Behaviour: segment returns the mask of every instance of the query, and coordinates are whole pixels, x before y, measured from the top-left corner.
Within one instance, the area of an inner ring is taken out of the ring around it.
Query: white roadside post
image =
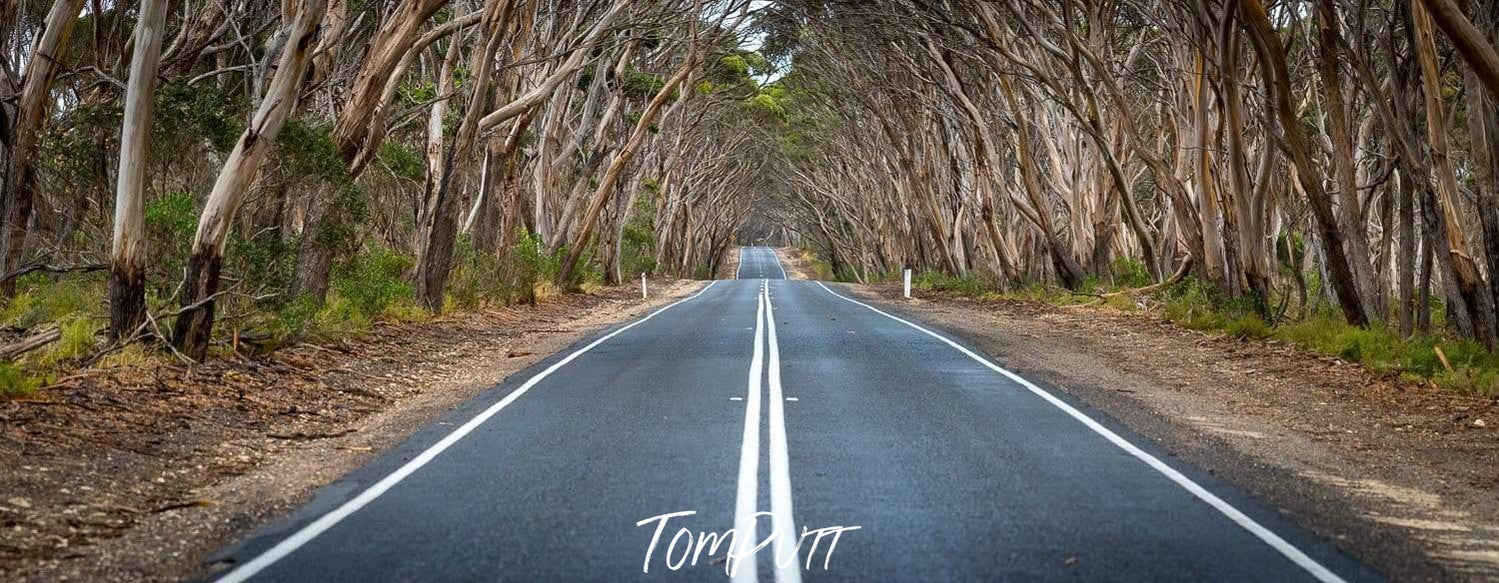
[[[642,271],[641,276],[641,287],[642,299],[648,299],[647,285],[646,280],[646,275]]]
[[[911,299],[911,293],[912,269],[905,269],[903,273],[904,287],[903,295],[905,299]]]

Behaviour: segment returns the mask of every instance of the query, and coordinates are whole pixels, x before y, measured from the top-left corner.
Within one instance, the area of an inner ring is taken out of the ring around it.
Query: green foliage
[[[240,113],[242,106],[227,96],[212,83],[188,85],[184,80],[167,84],[158,89],[154,119],[157,144],[172,143],[186,136],[206,139],[218,152],[225,153],[231,150],[246,126]]]
[[[927,271],[912,276],[912,287],[919,290],[945,292],[963,296],[977,296],[993,291],[995,288],[990,281],[973,272],[960,276],[956,276],[936,271]]]
[[[103,273],[85,274],[61,277],[38,273],[34,273],[19,279],[16,286],[17,294],[0,311],[0,322],[7,326],[25,329],[70,319],[90,317],[104,318],[102,299],[105,295],[106,279]]]
[[[632,68],[625,71],[621,78],[621,88],[628,95],[644,99],[651,99],[664,88],[666,81],[664,77],[635,70]]]
[[[413,149],[392,140],[387,140],[382,143],[377,158],[380,167],[394,178],[408,180],[419,184],[424,182],[426,178],[426,166],[421,156]]]
[[[1360,364],[1378,374],[1395,374],[1431,379],[1441,386],[1460,392],[1486,395],[1499,393],[1499,357],[1474,341],[1424,337],[1406,338],[1382,322],[1362,328],[1348,324],[1337,310],[1324,305],[1302,321],[1271,326],[1258,316],[1251,300],[1221,298],[1193,279],[1166,289],[1162,309],[1168,319],[1185,327],[1207,331],[1217,331],[1242,339],[1276,339],[1303,349]],[[1438,350],[1447,357],[1447,365],[1442,362]]]
[[[410,107],[425,104],[435,99],[438,95],[436,83],[430,80],[423,80],[403,83],[397,88],[397,97],[404,106]]]
[[[518,263],[518,279],[522,282],[554,281],[560,272],[563,254],[560,250],[555,253],[548,253],[545,245],[539,235],[531,234],[522,227],[519,232],[511,254]]]
[[[42,357],[43,361],[52,362],[83,357],[93,349],[97,342],[97,335],[101,327],[87,318],[73,318],[62,322],[59,327],[60,335],[59,339],[51,345]]]
[[[1433,380],[1440,386],[1462,393],[1489,396],[1499,395],[1499,370],[1489,369],[1480,369],[1472,367],[1464,367],[1449,371],[1441,371]]]
[[[284,158],[295,175],[313,177],[336,184],[343,185],[351,181],[347,168],[338,153],[332,138],[331,126],[318,126],[310,125],[299,119],[293,119],[284,128],[278,138],[277,154]]]
[[[196,203],[192,195],[184,192],[175,192],[150,200],[144,208],[144,220],[150,247],[152,274],[164,277],[181,273],[190,250],[191,243],[196,231],[198,216]]]
[[[1246,314],[1224,321],[1224,332],[1231,336],[1244,340],[1256,340],[1266,338],[1273,334],[1271,327],[1262,318],[1253,314]]]
[[[21,367],[9,362],[0,361],[0,399],[24,398],[33,394],[42,386],[44,379],[29,375]]]
[[[387,249],[378,248],[355,256],[336,274],[332,283],[332,289],[358,312],[368,316],[379,316],[392,306],[402,303],[412,303],[414,299],[414,289],[407,281],[407,275],[414,265],[414,259]]]
[[[1152,281],[1149,269],[1143,262],[1129,257],[1120,256],[1114,259],[1109,266],[1115,285],[1131,288],[1137,288],[1150,285]]]
[[[655,214],[654,196],[636,196],[622,234],[620,256],[621,277],[631,281],[642,273],[648,273],[656,269],[655,252],[656,247],[654,222]]]
[[[314,298],[307,296],[295,298],[264,318],[261,325],[269,330],[275,340],[282,343],[304,338],[330,338],[359,335],[367,331],[377,320],[410,320],[422,311],[415,305],[413,288],[408,281],[409,272],[414,262],[410,257],[385,248],[373,248],[356,254],[335,270],[326,302],[320,305]]]
[[[766,116],[783,121],[787,118],[787,111],[783,106],[774,96],[769,93],[761,92],[750,98],[743,103],[743,108],[750,113]]]
[[[750,68],[748,63],[744,57],[740,55],[728,55],[721,58],[718,63],[722,73],[735,77],[748,77]]]

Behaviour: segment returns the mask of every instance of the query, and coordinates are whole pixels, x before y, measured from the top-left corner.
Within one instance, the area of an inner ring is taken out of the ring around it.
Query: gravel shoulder
[[[1041,304],[945,298],[901,299],[898,285],[848,286],[859,294],[897,312],[907,313],[976,344],[1009,369],[1052,385],[1115,417],[1168,451],[1267,499],[1305,526],[1336,541],[1344,549],[1397,580],[1493,580],[1499,576],[1499,399],[1462,396],[1421,384],[1373,375],[1362,367],[1276,343],[1246,342],[1187,330],[1148,315],[1093,308],[1064,309]]]
[[[312,493],[514,373],[600,329],[631,320],[700,288],[701,281],[655,280],[650,300],[640,299],[637,285],[625,285],[592,295],[568,294],[536,305],[457,315],[419,324],[381,325],[359,340],[320,346],[300,345],[266,356],[236,361],[218,360],[197,367],[154,363],[96,371],[26,402],[0,402],[0,513],[0,581],[169,581],[203,575],[207,555],[310,499]]]
[[[793,247],[780,247],[773,249],[786,273],[787,279],[816,280],[816,271],[807,264],[801,250]]]

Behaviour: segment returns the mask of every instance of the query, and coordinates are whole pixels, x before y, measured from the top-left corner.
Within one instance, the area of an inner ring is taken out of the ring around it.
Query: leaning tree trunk
[[[1321,42],[1317,60],[1317,69],[1322,80],[1321,87],[1327,110],[1327,124],[1333,148],[1332,156],[1334,180],[1340,194],[1338,216],[1345,238],[1345,248],[1366,313],[1372,318],[1383,319],[1384,309],[1376,279],[1373,273],[1368,241],[1359,202],[1351,127],[1344,100],[1341,66],[1336,54],[1342,42],[1336,10],[1331,0],[1318,0],[1317,11]]]
[[[152,124],[155,88],[169,0],[143,0],[134,39],[134,50],[126,95],[122,127],[112,248],[112,268],[109,286],[110,334],[117,339],[129,336],[145,320],[145,257],[144,200],[147,141]]]
[[[628,140],[611,162],[591,197],[589,204],[571,240],[558,274],[558,283],[565,286],[571,278],[585,246],[591,236],[600,214],[624,168],[634,157],[655,119],[660,113],[669,97],[696,67],[698,58],[697,50],[692,48],[686,62],[658,91],[641,116]]]
[[[378,147],[381,136],[371,136],[373,117],[379,109],[380,101],[388,82],[405,58],[408,52],[421,36],[423,26],[432,15],[448,4],[450,0],[403,0],[377,33],[354,81],[349,99],[340,110],[333,132],[335,146],[345,163],[352,163],[362,150],[372,150]],[[359,174],[351,169],[351,174]]]
[[[481,116],[488,102],[490,80],[494,59],[509,21],[513,4],[512,0],[487,0],[484,18],[484,47],[473,55],[469,71],[475,72],[468,107],[447,154],[441,179],[429,204],[429,212],[424,225],[426,239],[421,248],[416,273],[416,299],[434,314],[441,309],[447,280],[451,267],[456,239],[458,198],[453,191],[454,167],[457,162],[466,160],[475,140]]]
[[[1321,181],[1321,175],[1307,145],[1291,102],[1289,74],[1280,40],[1259,0],[1240,0],[1241,14],[1261,59],[1262,78],[1267,87],[1273,87],[1274,108],[1297,173],[1297,177],[1306,193],[1324,250],[1324,260],[1328,269],[1333,290],[1348,322],[1357,326],[1367,326],[1370,321],[1344,250],[1343,237],[1329,199]]]
[[[176,347],[193,359],[202,360],[206,355],[214,318],[214,300],[218,292],[224,248],[241,200],[297,104],[303,79],[310,63],[313,45],[327,0],[301,0],[292,19],[287,42],[280,58],[276,73],[249,126],[241,136],[226,161],[205,204],[196,230],[181,299],[182,309],[174,325],[173,340]]]
[[[35,44],[24,76],[8,138],[10,148],[3,190],[0,194],[0,273],[11,273],[20,266],[37,193],[36,161],[39,137],[54,101],[51,97],[50,90],[83,4],[85,0],[56,0],[47,16],[40,35]],[[0,296],[9,297],[14,294],[14,279],[0,283]]]
[[[1442,99],[1441,78],[1429,14],[1418,3],[1411,7],[1416,56],[1421,72],[1422,90],[1427,116],[1427,133],[1433,169],[1437,178],[1437,193],[1453,270],[1456,295],[1448,294],[1454,305],[1449,306],[1459,321],[1470,320],[1474,337],[1490,348],[1495,346],[1494,310],[1490,292],[1484,285],[1471,251],[1463,223],[1464,215],[1454,165],[1449,155],[1450,148],[1446,131],[1447,117]]]

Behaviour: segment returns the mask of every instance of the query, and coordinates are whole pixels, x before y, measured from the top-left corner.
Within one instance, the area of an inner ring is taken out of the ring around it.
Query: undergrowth
[[[413,256],[384,246],[366,244],[335,264],[326,299],[321,302],[310,296],[289,298],[272,291],[289,279],[290,263],[284,255],[294,249],[273,249],[250,239],[236,239],[224,261],[231,278],[267,282],[258,291],[232,290],[217,300],[216,351],[268,351],[294,343],[360,337],[380,322],[417,322],[435,317],[417,303],[413,284],[417,263]],[[0,361],[0,399],[23,398],[77,366],[150,366],[175,358],[158,339],[119,347],[105,336],[107,272],[58,275],[38,272],[18,279],[16,295],[0,304],[0,327],[9,332],[2,342],[13,342],[56,328],[59,338],[12,361]],[[466,235],[458,241],[443,311],[467,311],[545,301],[565,291],[555,283],[566,249],[549,252],[538,238],[521,230],[507,254],[478,253]],[[158,230],[162,241],[148,279],[148,310],[158,318],[154,330],[168,331],[177,306],[169,272],[182,269],[186,246],[168,235],[191,235],[189,199],[169,196],[160,199],[148,215],[148,227]],[[627,225],[622,270],[629,278],[654,268],[649,220]],[[602,289],[603,274],[592,259],[592,249],[580,258],[578,271],[566,288],[594,294]]]
[[[1103,277],[1089,277],[1074,291],[1034,282],[1007,288],[987,274],[972,272],[961,277],[935,271],[913,275],[913,290],[986,300],[1007,300],[1049,303],[1056,306],[1095,305],[1122,311],[1147,310],[1185,328],[1219,334],[1247,341],[1280,341],[1309,351],[1360,364],[1378,375],[1398,375],[1410,381],[1429,381],[1449,390],[1476,395],[1499,395],[1499,356],[1474,341],[1439,334],[1405,337],[1384,323],[1363,327],[1349,325],[1335,308],[1320,302],[1304,308],[1298,316],[1274,322],[1265,319],[1260,305],[1248,298],[1227,298],[1192,277],[1141,297],[1126,291],[1150,285],[1150,275],[1143,265],[1131,260],[1116,261]]]

